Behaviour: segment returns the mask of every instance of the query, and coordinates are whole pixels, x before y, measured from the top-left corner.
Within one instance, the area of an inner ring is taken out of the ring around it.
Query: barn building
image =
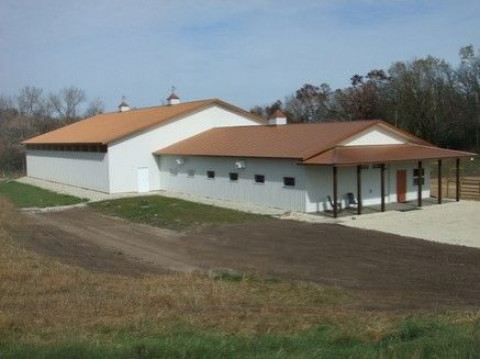
[[[386,203],[416,200],[420,206],[423,198],[430,197],[429,182],[429,169],[432,161],[438,161],[439,175],[441,180],[442,159],[455,158],[458,166],[461,158],[472,157],[471,153],[440,148],[380,120],[310,124],[288,124],[284,115],[279,111],[268,121],[242,109],[217,99],[181,103],[177,95],[171,94],[167,105],[135,110],[131,110],[125,100],[120,104],[118,112],[97,115],[25,141],[27,161],[27,176],[108,193],[143,192],[163,190],[187,193],[208,197],[280,208],[288,211],[319,212],[330,210],[336,215],[339,209],[348,205],[353,194],[360,214],[363,206],[378,205],[384,210]]]

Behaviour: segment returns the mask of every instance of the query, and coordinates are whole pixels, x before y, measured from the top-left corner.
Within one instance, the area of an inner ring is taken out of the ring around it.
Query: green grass
[[[349,334],[334,325],[322,325],[293,335],[267,334],[255,336],[225,335],[189,330],[175,330],[167,334],[153,334],[149,336],[135,338],[126,334],[122,337],[117,337],[110,341],[91,341],[44,345],[16,344],[0,347],[0,357],[5,358],[216,358],[370,358],[378,357],[385,358],[474,358],[480,356],[480,340],[478,327],[474,325],[450,325],[430,319],[411,319],[407,318],[393,329],[392,333],[378,340],[367,340],[360,338],[357,333]]]
[[[142,223],[170,229],[179,230],[208,225],[231,224],[269,220],[272,217],[259,215],[202,204],[177,199],[158,196],[149,196],[147,197],[138,197],[121,199],[90,203],[91,207],[105,214],[118,216],[134,222]]]
[[[87,200],[76,197],[57,193],[26,184],[20,183],[13,181],[7,181],[5,182],[0,182],[0,194],[9,199],[16,207],[25,208],[36,207],[43,208],[48,207],[68,205],[80,203]]]

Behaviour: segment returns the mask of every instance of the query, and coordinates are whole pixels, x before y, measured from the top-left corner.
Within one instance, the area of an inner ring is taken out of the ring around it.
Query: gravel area
[[[394,211],[351,217],[343,219],[338,223],[346,226],[372,230],[395,234],[449,244],[480,248],[480,202],[476,201],[463,201],[430,206],[420,209],[407,212],[400,212]]]
[[[111,196],[106,193],[95,191],[54,182],[39,179],[30,177],[23,177],[16,180],[18,182],[38,187],[59,193],[64,194],[75,196],[81,198],[85,198],[91,201],[98,201],[107,199]]]

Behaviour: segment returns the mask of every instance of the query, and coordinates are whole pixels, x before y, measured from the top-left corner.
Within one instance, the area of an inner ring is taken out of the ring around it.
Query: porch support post
[[[381,212],[385,212],[385,164],[382,163],[380,166],[381,178]]]
[[[333,214],[334,218],[337,218],[338,214],[337,203],[337,167],[335,166],[331,167],[333,168]]]
[[[357,165],[357,214],[360,215],[361,215],[362,211],[362,202],[361,183],[361,169],[362,169],[361,165]]]
[[[442,204],[442,161],[440,158],[438,161],[438,171],[437,175],[438,179],[438,185],[437,198],[438,204]]]
[[[418,192],[417,205],[420,207],[422,207],[422,182],[423,178],[422,173],[422,161],[418,161]]]
[[[456,158],[456,201],[458,202],[460,199],[460,185],[461,187],[460,180],[460,158]]]

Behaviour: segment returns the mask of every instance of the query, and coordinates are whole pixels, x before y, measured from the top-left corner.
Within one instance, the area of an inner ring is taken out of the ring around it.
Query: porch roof
[[[339,146],[331,149],[318,155],[303,161],[302,164],[311,165],[335,165],[344,166],[364,164],[386,163],[390,162],[413,161],[435,159],[460,158],[477,156],[473,153],[446,149],[433,146],[428,146],[408,143],[410,144],[391,145],[359,146]]]

